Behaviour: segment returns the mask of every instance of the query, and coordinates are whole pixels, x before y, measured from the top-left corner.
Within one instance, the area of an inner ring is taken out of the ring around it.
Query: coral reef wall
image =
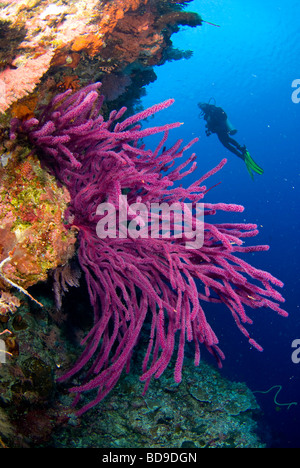
[[[182,11],[182,6],[187,2],[175,1],[141,0],[119,0],[111,1],[87,0],[62,2],[61,0],[14,0],[0,2],[0,114],[6,112],[13,104],[12,113],[22,117],[30,115],[36,104],[34,97],[46,94],[49,101],[49,93],[57,93],[57,89],[77,88],[81,85],[96,81],[112,73],[112,80],[106,79],[107,97],[116,96],[120,80],[124,89],[125,84],[137,86],[136,74],[147,74],[147,81],[155,79],[154,70],[149,70],[153,65],[160,64],[171,57],[170,51],[172,47],[171,38],[172,33],[177,31],[180,25],[189,25],[193,27],[201,24],[201,19],[197,14]],[[127,80],[120,78],[125,73]],[[27,97],[34,91],[34,96]],[[174,57],[180,58],[177,52]]]
[[[57,187],[55,179],[43,171],[37,158],[31,155],[24,159],[20,158],[20,152],[16,149],[11,153],[5,166],[0,168],[0,261],[4,262],[6,258],[10,259],[2,267],[1,272],[0,285],[2,289],[10,285],[4,278],[9,278],[26,289],[39,281],[46,281],[48,270],[66,262],[74,253],[74,244],[76,240],[75,231],[66,230],[63,220],[63,215],[68,205],[69,195],[67,189]]]

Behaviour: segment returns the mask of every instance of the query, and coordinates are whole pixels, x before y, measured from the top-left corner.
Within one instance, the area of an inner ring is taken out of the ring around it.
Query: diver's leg
[[[245,161],[247,169],[252,179],[253,179],[253,175],[252,170],[258,174],[263,174],[263,169],[255,163],[255,162],[251,157],[245,146],[241,147],[234,139],[229,137],[228,134],[218,134],[218,137],[223,146],[240,158]]]
[[[228,135],[228,141],[232,146],[236,147],[240,154],[239,158],[240,156],[244,161],[245,157],[244,155],[246,151],[246,146],[241,146],[236,140],[232,138]]]
[[[259,174],[263,174],[263,169],[253,160],[248,151],[246,147],[247,146],[242,147],[232,138],[229,137],[229,141],[231,144],[236,146],[238,150],[240,150],[242,154],[242,156],[240,156],[245,162],[247,166],[248,170],[251,169],[255,172]]]
[[[233,139],[229,137],[227,133],[225,134],[218,134],[218,137],[223,146],[240,158],[244,160],[245,158],[243,148]]]

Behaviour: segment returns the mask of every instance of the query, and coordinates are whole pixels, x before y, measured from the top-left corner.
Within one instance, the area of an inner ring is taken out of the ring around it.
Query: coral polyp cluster
[[[40,281],[45,281],[49,270],[53,269],[66,262],[74,253],[74,246],[76,239],[76,233],[65,228],[63,216],[70,199],[67,189],[58,187],[53,177],[42,171],[37,157],[32,155],[24,157],[24,150],[15,148],[1,160],[4,165],[0,165],[0,261],[3,265],[1,269],[0,286],[4,291],[12,286],[4,277],[25,289]]]

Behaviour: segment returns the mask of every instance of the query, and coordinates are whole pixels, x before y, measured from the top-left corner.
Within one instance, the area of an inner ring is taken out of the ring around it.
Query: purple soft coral
[[[217,211],[242,212],[244,207],[237,205],[204,203],[204,240],[201,248],[186,249],[185,238],[140,236],[124,238],[118,226],[114,236],[101,238],[97,235],[97,224],[101,218],[96,208],[103,202],[118,206],[120,197],[126,198],[128,206],[139,201],[148,207],[153,203],[201,203],[208,190],[202,183],[225,164],[225,159],[213,170],[186,188],[175,183],[196,169],[195,154],[176,167],[175,160],[184,154],[196,140],[181,149],[181,140],[167,150],[166,145],[169,130],[178,127],[180,123],[144,129],[137,122],[171,105],[173,100],[165,101],[121,122],[117,122],[124,114],[125,108],[111,113],[106,122],[100,112],[103,99],[98,92],[100,84],[96,83],[73,94],[69,91],[56,97],[38,118],[22,122],[12,121],[12,138],[18,130],[27,133],[31,141],[40,152],[42,162],[70,192],[72,200],[67,213],[79,230],[79,260],[85,275],[94,312],[94,325],[82,344],[86,346],[79,360],[60,380],[69,379],[91,361],[85,383],[70,390],[78,394],[78,400],[82,392],[97,388],[97,397],[78,411],[79,415],[103,399],[116,384],[124,368],[129,369],[129,362],[147,316],[151,322],[149,341],[143,364],[141,380],[145,382],[145,391],[153,375],[156,379],[165,371],[176,348],[177,354],[174,376],[176,382],[180,382],[186,341],[195,344],[195,366],[200,362],[200,344],[204,343],[208,350],[217,357],[219,365],[224,357],[218,346],[218,340],[207,320],[202,305],[203,301],[224,303],[230,311],[238,327],[255,348],[263,350],[250,336],[244,325],[253,323],[244,310],[246,305],[251,308],[270,307],[283,316],[288,315],[276,303],[285,301],[272,285],[283,287],[282,283],[267,272],[256,269],[234,254],[267,250],[268,246],[243,246],[242,238],[254,237],[258,232],[255,224],[210,224],[206,222],[208,215],[214,215]],[[140,139],[163,131],[162,140],[153,152],[138,144]],[[201,281],[203,288],[196,287]],[[128,210],[128,219],[133,219]],[[150,230],[150,222],[145,228]]]

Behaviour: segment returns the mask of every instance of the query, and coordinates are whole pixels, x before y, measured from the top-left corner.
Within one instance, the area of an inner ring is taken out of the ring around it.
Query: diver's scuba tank
[[[234,127],[228,119],[227,117],[227,121],[226,119],[225,124],[227,129],[227,133],[230,135],[235,135],[237,133],[237,129],[234,128]]]

